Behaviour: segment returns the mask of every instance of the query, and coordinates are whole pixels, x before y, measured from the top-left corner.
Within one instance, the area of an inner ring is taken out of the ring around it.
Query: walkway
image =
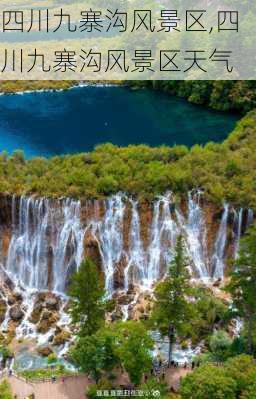
[[[176,392],[178,391],[180,383],[181,378],[185,377],[186,375],[192,371],[190,368],[177,368],[171,367],[171,368],[166,370],[165,376],[165,380],[170,388],[172,387]]]
[[[34,393],[36,399],[86,399],[85,390],[91,382],[86,376],[71,376],[65,378],[64,383],[60,378],[55,382],[35,382],[37,383],[27,382],[22,378],[14,376],[9,377],[3,377],[2,380],[7,379],[11,386],[13,395],[17,395],[17,399],[24,399],[33,393]],[[181,378],[191,371],[190,367],[186,369],[182,368],[170,368],[165,371],[165,379],[169,387],[171,387],[176,391],[178,390]],[[129,381],[127,376],[124,374],[117,379],[116,383],[124,385],[129,385]]]
[[[55,383],[49,382],[29,383],[22,380],[14,376],[6,378],[10,384],[12,389],[13,395],[17,395],[17,399],[23,399],[30,395],[34,393],[36,399],[86,399],[85,391],[87,385],[88,387],[89,381],[86,376],[67,377],[64,382],[58,379]]]

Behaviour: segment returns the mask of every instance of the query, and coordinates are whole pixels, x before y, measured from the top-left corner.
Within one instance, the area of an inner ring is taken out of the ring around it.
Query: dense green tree
[[[143,374],[149,372],[152,366],[152,356],[151,352],[153,348],[153,341],[144,326],[141,322],[131,321],[119,323],[115,328],[118,333],[119,338],[119,342],[116,349],[121,363],[123,367],[127,372],[129,376],[132,383],[136,385],[140,384]]]
[[[228,334],[224,331],[223,330],[219,330],[219,331],[214,332],[210,339],[210,349],[212,353],[215,360],[219,362],[222,362],[226,360],[230,353],[231,343],[232,345],[232,340]]]
[[[151,351],[153,348],[153,341],[142,323],[133,321],[115,323],[99,330],[94,335],[78,338],[70,353],[73,360],[80,370],[93,376],[97,382],[104,372],[111,372],[116,366],[121,365],[128,374],[132,383],[138,385],[141,381],[144,372],[148,372],[152,366],[152,360]]]
[[[223,367],[219,367],[209,364],[205,364],[196,369],[191,373],[186,375],[181,382],[180,394],[182,399],[236,399],[236,383],[233,378],[228,375]]]
[[[90,375],[97,381],[101,376],[103,372],[108,372],[112,370],[116,366],[119,364],[119,358],[117,354],[117,340],[116,333],[103,328],[99,330],[96,334],[90,336],[80,337],[76,342],[70,353],[72,359],[79,368],[82,371]]]
[[[165,381],[159,381],[155,378],[151,378],[144,383],[140,385],[139,390],[144,392],[147,393],[147,398],[150,399],[160,398],[163,399],[170,399],[170,396],[169,389]],[[139,396],[135,396],[135,398],[139,398]]]
[[[240,399],[256,399],[256,382],[253,383],[249,386],[248,386],[246,390],[241,394]]]
[[[77,324],[78,322],[79,330],[79,336],[85,336],[94,334],[100,327],[104,325],[105,319],[105,311],[106,303],[104,299],[104,293],[103,282],[99,274],[96,266],[92,260],[86,259],[80,266],[79,270],[73,274],[71,284],[69,290],[69,294],[72,298],[71,309],[72,323]]]
[[[256,379],[256,364],[254,359],[250,356],[243,354],[229,359],[225,364],[225,368],[228,376],[230,376],[236,383],[236,394],[238,398],[244,393],[255,383]]]
[[[239,253],[237,260],[235,262],[233,271],[231,274],[231,280],[225,289],[231,293],[236,313],[244,319],[248,344],[248,351],[251,355],[253,352],[253,333],[256,327],[256,297],[255,293],[256,287],[256,248],[255,244],[256,240],[256,226],[252,227],[241,241]]]
[[[193,307],[189,300],[189,296],[191,295],[190,276],[187,267],[187,261],[184,253],[183,240],[182,236],[179,236],[176,244],[174,257],[170,264],[168,274],[164,281],[158,284],[155,290],[155,301],[152,314],[152,321],[157,329],[159,329],[162,335],[167,335],[170,323],[172,324],[178,336],[182,336],[187,333],[190,327],[190,321],[193,315]]]
[[[256,209],[256,196],[254,188],[254,181],[256,177],[256,141],[255,137],[256,111],[251,111],[238,124],[236,128],[223,143],[209,143],[204,146],[197,145],[188,150],[185,146],[163,147],[151,148],[145,145],[119,147],[109,143],[98,146],[90,153],[63,156],[46,159],[37,157],[20,162],[12,156],[8,157],[4,153],[0,158],[0,191],[21,194],[29,194],[33,193],[44,196],[59,197],[65,195],[76,198],[101,198],[115,192],[122,191],[140,198],[150,200],[167,190],[171,190],[175,193],[177,200],[181,197],[187,196],[187,191],[197,187],[205,188],[205,199],[218,204],[222,204],[224,198],[235,206],[251,207]]]
[[[191,319],[192,329],[192,336],[193,342],[197,343],[203,339],[207,339],[209,335],[211,335],[216,327],[222,328],[227,324],[229,320],[229,316],[228,307],[221,299],[215,297],[211,290],[203,286],[195,287],[193,291],[194,301],[195,317]]]

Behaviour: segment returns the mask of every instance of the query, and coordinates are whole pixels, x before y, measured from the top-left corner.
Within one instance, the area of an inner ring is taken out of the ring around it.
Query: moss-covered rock
[[[0,325],[5,319],[6,312],[7,308],[7,305],[5,301],[6,300],[0,299]]]
[[[20,322],[23,318],[24,317],[24,313],[21,309],[21,308],[18,304],[16,305],[15,305],[11,307],[9,312],[10,316],[11,319],[16,322]]]
[[[41,319],[37,327],[37,332],[44,334],[50,330],[58,321],[59,319],[59,315],[56,313],[50,312],[50,311],[45,309],[42,314]]]
[[[36,324],[38,323],[41,317],[42,311],[43,311],[43,307],[41,303],[36,303],[34,306],[33,311],[31,313],[29,320],[31,323]]]
[[[51,347],[49,346],[40,346],[42,347],[38,347],[37,350],[37,351],[41,356],[46,357],[47,357],[53,353],[53,351]]]
[[[54,343],[52,344],[57,346],[65,344],[71,337],[71,333],[66,330],[63,330],[59,332],[55,335],[53,342]]]

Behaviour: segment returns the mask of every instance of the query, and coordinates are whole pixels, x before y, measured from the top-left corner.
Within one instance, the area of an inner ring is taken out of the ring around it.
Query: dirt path
[[[30,383],[21,380],[14,376],[6,378],[10,384],[12,389],[13,395],[17,395],[17,399],[24,399],[28,396],[34,393],[36,399],[86,399],[85,392],[86,387],[89,383],[88,377],[84,376],[70,377],[66,378],[64,382],[58,379],[55,383],[50,382]]]

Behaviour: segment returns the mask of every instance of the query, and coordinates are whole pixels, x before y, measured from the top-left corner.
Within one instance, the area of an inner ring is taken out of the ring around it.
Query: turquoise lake
[[[161,92],[146,90],[134,91],[124,87],[102,86],[86,86],[60,92],[39,92],[10,95],[4,95],[0,97],[0,151],[5,150],[11,153],[16,149],[24,150],[26,157],[39,156],[47,156],[88,151],[92,150],[94,146],[101,143],[109,142],[122,146],[130,144],[147,144],[151,146],[182,144],[191,146],[197,143],[203,144],[209,141],[221,142],[234,127],[239,116],[232,114],[217,112],[191,104],[183,100]]]

